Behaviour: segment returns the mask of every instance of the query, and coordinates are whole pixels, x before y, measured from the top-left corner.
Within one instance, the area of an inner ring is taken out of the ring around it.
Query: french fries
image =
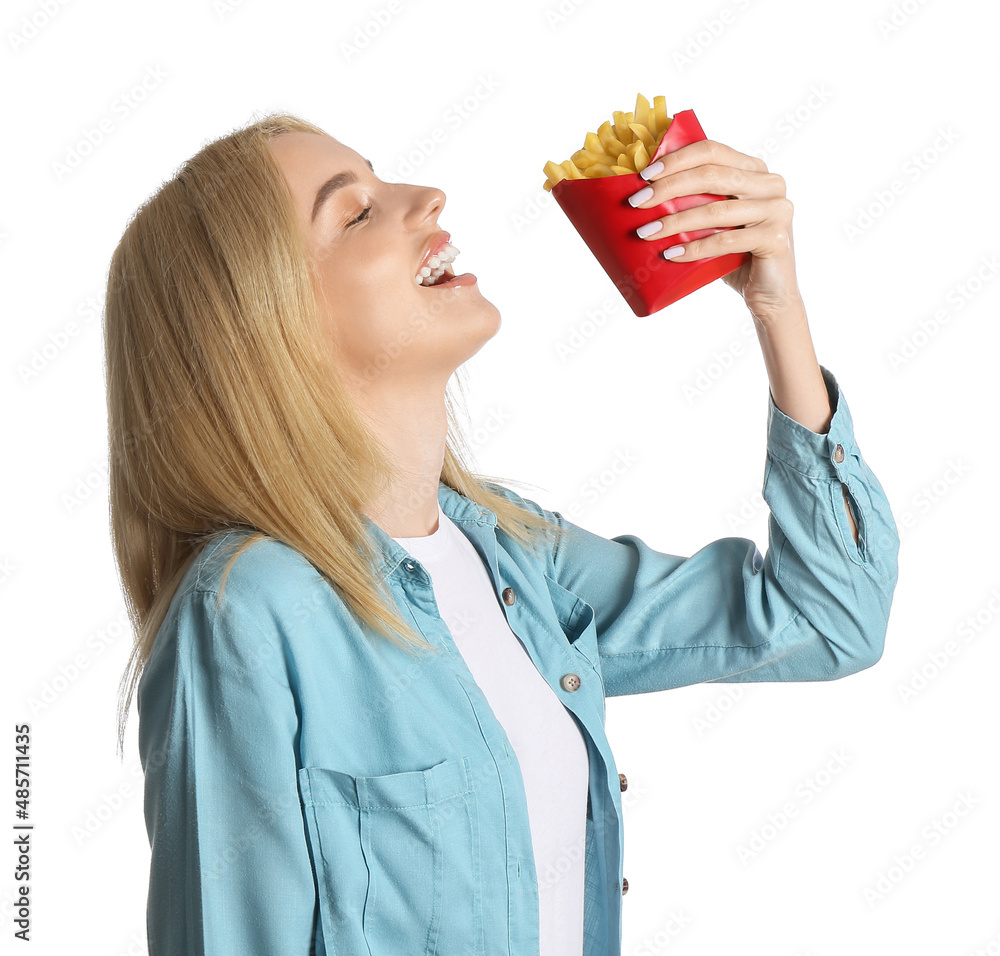
[[[612,121],[604,121],[597,131],[586,133],[583,147],[562,163],[546,162],[543,168],[547,178],[542,187],[549,191],[558,182],[565,179],[584,179],[640,172],[646,167],[673,119],[666,113],[665,96],[655,96],[652,105],[640,92],[637,96],[634,110],[630,112],[614,111]]]

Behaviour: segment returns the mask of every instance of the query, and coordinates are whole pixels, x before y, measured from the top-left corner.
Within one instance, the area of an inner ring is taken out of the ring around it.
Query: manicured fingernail
[[[648,180],[650,177],[655,176],[662,172],[664,168],[663,160],[659,160],[654,163],[646,167],[639,173],[641,177]]]
[[[649,199],[653,196],[653,190],[651,186],[647,186],[627,198],[631,206],[636,206]]]
[[[670,259],[683,254],[684,252],[684,246],[680,245],[675,245],[664,250],[662,254],[665,259]]]
[[[645,238],[658,232],[662,229],[662,221],[656,220],[642,225],[635,230],[639,238]]]

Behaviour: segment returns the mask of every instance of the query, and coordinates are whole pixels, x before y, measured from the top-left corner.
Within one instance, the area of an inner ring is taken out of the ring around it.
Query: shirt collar
[[[438,500],[442,511],[455,522],[471,522],[492,528],[496,526],[497,520],[494,512],[479,505],[450,487],[443,481],[439,479],[438,492]],[[409,553],[379,526],[370,519],[367,515],[363,515],[364,524],[377,552],[379,574],[386,577],[394,572],[402,561],[411,559]]]

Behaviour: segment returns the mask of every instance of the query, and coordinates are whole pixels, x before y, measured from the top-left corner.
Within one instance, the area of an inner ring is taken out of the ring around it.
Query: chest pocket
[[[298,772],[307,824],[307,835],[318,880],[320,920],[327,955],[364,953],[373,956],[396,956],[400,954],[483,954],[480,840],[477,806],[468,758],[453,757],[427,769],[371,776],[355,776],[331,768],[305,767]]]

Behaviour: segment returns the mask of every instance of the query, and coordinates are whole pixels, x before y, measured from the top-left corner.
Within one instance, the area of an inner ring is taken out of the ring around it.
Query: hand
[[[724,281],[742,296],[755,319],[763,323],[802,303],[795,272],[792,232],[792,204],[785,194],[785,180],[778,174],[769,172],[764,162],[713,140],[705,140],[686,145],[661,157],[662,169],[655,162],[641,172],[653,191],[644,201],[632,203],[638,208],[648,208],[675,197],[704,193],[726,195],[726,199],[703,204],[654,220],[663,224],[660,230],[642,238],[653,240],[702,229],[725,226],[735,227],[685,244],[683,253],[670,261],[685,262],[731,253],[751,252],[750,260],[725,276]]]

